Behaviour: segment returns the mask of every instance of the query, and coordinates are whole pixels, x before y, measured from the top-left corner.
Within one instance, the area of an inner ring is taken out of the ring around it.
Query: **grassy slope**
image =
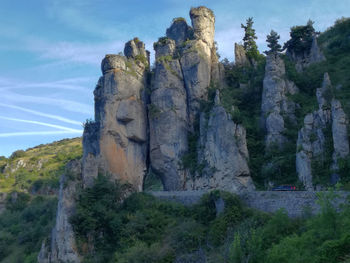
[[[0,159],[0,192],[22,191],[26,192],[31,191],[37,191],[41,189],[57,189],[59,177],[63,171],[65,164],[70,160],[82,157],[82,147],[81,138],[75,138],[73,139],[66,139],[48,144],[36,146],[25,151],[17,151],[13,153],[11,157],[7,159],[5,158]]]

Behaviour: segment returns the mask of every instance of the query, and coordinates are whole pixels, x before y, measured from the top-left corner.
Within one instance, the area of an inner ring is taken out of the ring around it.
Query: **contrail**
[[[35,124],[50,127],[59,129],[72,132],[81,132],[81,130],[74,129],[67,127],[59,125],[56,125],[48,123],[36,121],[30,120],[26,120],[22,119],[12,118],[1,116],[0,115],[0,119],[4,119],[5,120],[21,122]]]
[[[19,106],[13,105],[8,104],[0,103],[0,106],[10,108],[19,110],[30,113],[36,115],[45,117],[57,120],[68,123],[76,125],[82,125],[82,123],[77,121],[66,118],[56,115],[49,114],[33,110],[25,108]]]
[[[84,131],[75,130],[77,131],[47,131],[29,132],[22,132],[4,133],[0,133],[0,138],[6,137],[21,136],[25,136],[42,135],[49,135],[66,134],[80,134]]]

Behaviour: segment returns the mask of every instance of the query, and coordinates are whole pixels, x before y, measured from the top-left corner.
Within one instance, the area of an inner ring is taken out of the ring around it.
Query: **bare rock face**
[[[232,120],[230,115],[226,113],[225,109],[219,105],[218,92],[217,93],[216,104],[209,114],[209,118],[207,119],[206,113],[202,113],[200,121],[200,143],[199,150],[200,154],[198,160],[203,169],[200,174],[198,173],[187,180],[187,188],[192,190],[211,189],[219,189],[236,192],[255,190],[255,188],[251,178],[248,163],[249,156],[246,141],[246,130],[240,125],[235,124]]]
[[[250,64],[250,63],[246,55],[246,54],[245,50],[243,46],[236,43],[235,43],[234,47],[235,61],[235,65],[239,67],[245,66]]]
[[[349,145],[347,129],[347,117],[344,112],[339,101],[331,97],[331,84],[328,73],[325,73],[323,82],[321,88],[317,89],[316,93],[319,109],[307,115],[304,120],[304,127],[299,131],[297,145],[298,151],[296,157],[296,167],[299,178],[304,184],[307,190],[313,190],[314,187],[312,183],[312,171],[311,162],[315,160],[323,161],[325,150],[325,137],[324,130],[328,128],[332,130],[333,148],[334,148],[332,169],[335,173],[338,168],[337,161],[338,158],[343,158],[349,155]]]
[[[347,129],[348,119],[343,109],[339,100],[333,99],[331,103],[332,119],[332,131],[334,147],[334,152],[337,158],[343,158],[349,155],[349,143]]]
[[[66,170],[65,174],[61,177],[60,182],[59,199],[58,203],[55,228],[54,226],[51,236],[51,244],[47,244],[43,242],[41,250],[38,256],[38,263],[51,263],[68,262],[77,263],[82,261],[78,253],[74,234],[72,226],[69,221],[69,219],[75,212],[75,195],[78,188],[78,180],[81,176],[81,166],[80,161],[75,160],[67,164]],[[67,179],[70,178],[74,178],[75,180]]]
[[[288,99],[287,94],[294,94],[298,92],[298,90],[294,83],[286,79],[285,78],[285,66],[283,61],[278,54],[269,54],[266,59],[265,76],[263,82],[262,104],[261,108],[262,112],[262,124],[266,131],[266,139],[265,144],[267,148],[276,143],[281,148],[286,140],[287,139],[283,136],[285,117],[288,117],[291,122],[295,121],[295,117],[294,113],[295,109],[295,103]]]
[[[172,57],[175,49],[175,40],[167,39],[164,43],[159,42],[155,44],[156,56],[156,65],[149,108],[150,140],[150,157],[152,169],[155,172],[161,177],[165,190],[179,190],[183,189],[186,171],[181,168],[181,157],[187,150],[188,117],[187,112],[187,96],[182,75],[181,67],[179,60]]]
[[[146,86],[146,72],[148,65],[147,53],[142,42],[136,38],[126,43],[124,51],[126,57],[119,55],[108,55],[103,59],[101,67],[103,74],[98,83],[94,92],[95,98],[95,122],[89,123],[85,129],[83,143],[84,148],[83,163],[83,176],[84,184],[88,186],[92,183],[98,172],[110,174],[115,178],[125,183],[129,183],[138,191],[142,191],[143,179],[146,170],[147,148],[147,121],[145,99],[144,95]]]
[[[188,149],[188,133],[194,131],[195,122],[200,118],[200,103],[207,100],[208,89],[212,81],[219,82],[223,71],[218,62],[214,44],[214,28],[215,18],[211,10],[204,7],[191,8],[190,15],[192,22],[192,27],[188,26],[183,18],[174,19],[173,23],[167,31],[167,37],[161,38],[154,45],[156,53],[156,65],[151,92],[149,109],[150,141],[150,160],[151,168],[161,177],[165,190],[186,190],[186,182],[189,172],[181,166],[182,158]]]
[[[326,59],[319,47],[317,43],[317,38],[315,34],[312,39],[312,43],[310,49],[302,53],[296,53],[292,50],[287,49],[286,53],[289,58],[296,63],[296,69],[298,72],[302,72],[305,68],[314,63],[321,62],[325,60],[327,60]]]
[[[192,39],[193,39],[193,29],[189,26],[187,24],[186,20],[183,18],[175,18],[173,21],[172,25],[166,30],[166,35],[169,39],[173,39],[175,41],[176,45],[180,45],[187,40]]]

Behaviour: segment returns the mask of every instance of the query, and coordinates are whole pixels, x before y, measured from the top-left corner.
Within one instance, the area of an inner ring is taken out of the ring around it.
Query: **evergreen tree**
[[[304,26],[295,26],[291,28],[290,37],[292,38],[286,42],[284,46],[284,50],[286,47],[288,50],[297,54],[302,54],[306,51],[307,53],[310,49],[312,44],[312,38],[314,34],[316,34],[315,30],[313,26],[314,22],[310,20],[308,20],[307,24]]]
[[[280,40],[280,35],[278,35],[278,33],[273,30],[272,29],[269,35],[267,35],[266,43],[267,41],[268,45],[267,46],[271,49],[268,51],[263,52],[266,54],[281,52],[282,51],[282,47],[281,46],[278,42],[279,38]]]
[[[243,28],[245,32],[244,38],[243,39],[244,45],[243,45],[247,55],[249,59],[257,59],[259,55],[259,50],[258,52],[257,46],[255,40],[257,38],[255,34],[255,29],[253,29],[253,18],[251,17],[246,20],[246,25],[241,24],[241,28]]]

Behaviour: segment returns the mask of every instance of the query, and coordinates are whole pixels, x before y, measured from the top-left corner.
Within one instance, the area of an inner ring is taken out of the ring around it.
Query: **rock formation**
[[[196,132],[195,123],[199,120],[200,110],[200,103],[207,100],[209,86],[214,82],[221,83],[223,70],[218,62],[214,42],[214,29],[215,17],[211,10],[204,7],[191,8],[190,15],[192,22],[192,27],[188,26],[185,20],[180,18],[174,19],[172,25],[167,30],[167,35],[154,44],[156,55],[156,65],[150,99],[149,111],[150,137],[150,158],[152,170],[160,176],[166,190],[177,190],[186,189],[186,182],[189,172],[181,166],[182,156],[188,151],[188,132]]]
[[[285,66],[283,61],[278,54],[269,54],[266,59],[265,74],[263,82],[263,87],[261,111],[262,125],[266,132],[266,137],[265,144],[267,148],[273,145],[282,146],[286,139],[283,133],[285,129],[285,118],[289,118],[289,121],[295,122],[295,117],[294,113],[295,109],[295,103],[289,99],[287,95],[297,94],[298,90],[294,83],[285,78]]]
[[[59,198],[56,217],[56,223],[51,234],[51,242],[49,245],[44,241],[40,252],[38,256],[38,263],[49,263],[68,262],[77,263],[81,261],[79,255],[72,226],[69,221],[69,218],[75,213],[75,195],[78,188],[78,184],[81,174],[81,166],[80,161],[72,161],[67,164],[65,175],[61,176],[60,183]]]
[[[130,184],[138,191],[142,190],[143,178],[146,170],[147,148],[147,124],[145,91],[146,93],[146,78],[148,66],[148,55],[142,42],[136,38],[126,43],[124,51],[125,56],[117,55],[106,55],[102,62],[102,71],[103,75],[99,80],[94,92],[95,100],[95,122],[87,123],[84,134],[83,143],[84,152],[83,161],[83,177],[85,185],[91,185],[92,179],[96,177],[98,172],[109,174],[114,178],[126,183]]]
[[[316,90],[316,94],[319,108],[315,111],[306,115],[303,128],[299,131],[298,135],[296,161],[296,167],[299,178],[307,190],[313,190],[314,188],[312,177],[312,161],[323,161],[326,153],[325,148],[326,135],[325,134],[326,129],[331,129],[331,134],[333,142],[333,170],[338,169],[337,163],[337,159],[346,157],[349,153],[349,144],[346,124],[347,126],[347,118],[341,106],[340,102],[332,97],[331,88],[331,84],[328,73],[325,73],[323,82],[321,88]]]
[[[214,106],[208,115],[204,111],[201,115],[200,120],[200,131],[198,163],[203,167],[202,171],[199,171],[188,180],[186,188],[194,190],[207,189],[221,189],[233,192],[240,192],[246,190],[254,190],[255,188],[250,176],[248,164],[249,156],[246,141],[246,131],[241,125],[237,125],[232,121],[231,117],[220,104],[219,93],[217,90]]]
[[[235,63],[236,66],[240,67],[249,65],[250,63],[246,55],[246,54],[245,50],[243,46],[236,43],[235,43],[234,47]]]

